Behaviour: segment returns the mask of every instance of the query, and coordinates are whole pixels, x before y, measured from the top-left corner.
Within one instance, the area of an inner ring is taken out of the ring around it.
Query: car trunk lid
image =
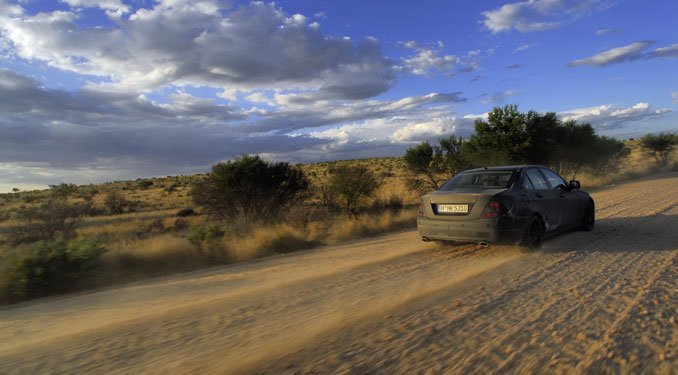
[[[493,196],[506,190],[507,189],[464,189],[440,190],[430,193],[423,197],[423,202],[425,216],[429,218],[437,218],[449,220],[460,220],[479,219],[488,203]],[[466,212],[462,212],[465,205],[467,207]]]

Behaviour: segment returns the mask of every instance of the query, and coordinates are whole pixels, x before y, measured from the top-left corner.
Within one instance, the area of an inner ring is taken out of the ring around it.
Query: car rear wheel
[[[521,245],[529,249],[536,249],[540,248],[543,240],[544,232],[543,226],[538,216],[533,216],[528,223]]]
[[[595,223],[595,208],[593,202],[589,201],[584,212],[584,216],[582,221],[581,230],[590,231],[594,229]]]

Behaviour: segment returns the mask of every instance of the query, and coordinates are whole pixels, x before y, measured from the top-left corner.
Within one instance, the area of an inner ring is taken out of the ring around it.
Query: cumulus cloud
[[[411,123],[396,130],[390,138],[392,141],[399,142],[419,142],[422,138],[439,137],[445,134],[450,134],[455,132],[455,117],[443,117],[441,118],[434,118],[425,122],[421,122]]]
[[[428,75],[431,71],[436,70],[439,72],[450,74],[452,69],[461,62],[460,58],[454,55],[440,53],[444,46],[442,42],[438,42],[432,46],[422,46],[413,41],[399,42],[401,46],[415,51],[416,54],[403,58],[403,68],[415,75]]]
[[[32,61],[41,61],[59,69],[102,77],[111,81],[109,85],[122,90],[150,90],[167,85],[204,85],[223,88],[252,89],[271,89],[293,85],[319,91],[324,95],[340,99],[361,99],[379,94],[387,90],[395,80],[393,63],[383,55],[378,41],[372,37],[356,41],[322,34],[318,27],[306,25],[306,17],[300,14],[289,15],[274,5],[256,2],[229,9],[223,8],[223,2],[215,0],[159,2],[149,9],[141,8],[129,14],[128,18],[109,27],[85,27],[78,24],[78,12],[58,11],[29,15],[15,11],[0,14],[0,35],[19,57]],[[129,8],[121,7],[118,1],[104,1],[68,0],[72,5],[97,6],[118,13],[130,12]]]
[[[643,59],[662,58],[674,58],[678,57],[678,44],[674,44],[669,46],[655,49],[649,52],[642,52],[653,42],[647,41],[635,42],[625,46],[614,48],[604,51],[592,56],[572,61],[567,66],[572,67],[586,65],[600,67],[612,64]]]
[[[660,117],[674,113],[669,109],[652,108],[649,103],[641,102],[629,107],[625,107],[610,105],[604,105],[570,110],[559,113],[563,121],[572,120],[585,123],[591,123],[596,129],[603,130],[607,130],[621,128],[627,124],[632,122]]]
[[[521,32],[537,31],[557,28],[588,14],[600,11],[610,6],[611,2],[600,0],[530,0],[506,4],[497,9],[481,13],[485,19],[481,22],[493,33],[509,31],[514,29]]]

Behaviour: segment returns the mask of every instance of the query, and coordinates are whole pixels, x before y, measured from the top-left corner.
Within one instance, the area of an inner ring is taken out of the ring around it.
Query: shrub
[[[394,215],[398,215],[404,207],[403,199],[401,197],[393,195],[387,199],[378,199],[373,202],[369,210],[374,213],[381,213],[387,211]]]
[[[66,199],[70,196],[74,194],[78,189],[76,185],[67,183],[61,183],[57,185],[48,185],[52,190],[52,195],[57,198]]]
[[[176,231],[181,231],[186,229],[191,225],[186,220],[181,218],[177,218],[174,222],[172,229]]]
[[[205,256],[208,260],[212,261],[216,260],[219,247],[222,238],[226,232],[221,227],[211,224],[213,225],[195,227],[188,235],[188,242],[197,247],[201,254]]]
[[[373,172],[369,170],[366,166],[352,165],[341,165],[333,168],[330,172],[329,184],[335,191],[341,201],[348,216],[353,216],[357,218],[359,211],[365,203],[367,199],[373,197],[380,184]]]
[[[39,242],[30,247],[18,249],[1,260],[4,266],[0,273],[5,297],[9,299],[20,299],[48,294],[72,289],[82,277],[94,270],[100,257],[106,249],[97,242],[82,235],[70,240],[46,241]]]
[[[653,157],[660,166],[664,166],[668,165],[670,155],[678,141],[678,135],[673,133],[663,132],[658,134],[648,134],[641,138],[641,145],[647,155]]]
[[[152,186],[153,186],[153,181],[144,179],[138,179],[137,182],[137,186],[138,188],[143,190],[147,189]]]
[[[144,232],[160,232],[164,231],[164,223],[162,219],[155,219],[149,223],[144,226],[143,229]]]
[[[125,207],[129,205],[129,202],[125,198],[123,194],[115,190],[108,192],[104,201],[105,206],[107,207],[111,214],[118,214],[123,213]]]
[[[75,229],[81,222],[84,216],[89,210],[89,206],[80,204],[71,204],[63,199],[51,199],[42,206],[23,208],[17,215],[18,224],[14,229],[14,239],[16,243],[29,241],[42,240],[50,240],[55,238],[59,233],[64,238],[71,238],[75,233]]]
[[[195,212],[193,208],[185,208],[178,211],[177,214],[178,217],[184,217],[191,216],[195,215]]]
[[[297,167],[291,166],[287,163],[274,163],[263,160],[258,156],[249,156],[245,155],[234,160],[213,165],[211,173],[207,177],[193,186],[191,193],[196,204],[205,207],[206,212],[213,217],[227,219],[243,218],[249,221],[271,222],[292,205],[302,199],[302,195],[308,188],[309,182],[303,171]]]

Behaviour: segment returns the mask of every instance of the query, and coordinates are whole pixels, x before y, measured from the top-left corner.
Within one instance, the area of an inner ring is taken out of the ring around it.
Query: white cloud
[[[658,48],[650,52],[649,51],[648,57],[655,57],[674,58],[678,58],[678,43],[665,47],[659,48]]]
[[[596,35],[601,36],[612,34],[617,32],[617,30],[608,28],[604,29],[600,29],[596,31]]]
[[[657,48],[648,52],[642,52],[653,42],[645,41],[639,42],[635,42],[625,46],[610,49],[589,57],[572,61],[567,65],[570,67],[586,65],[599,67],[617,63],[643,59],[664,58],[678,58],[678,44],[673,44],[666,47]]]
[[[537,44],[536,43],[534,44],[524,44],[514,49],[514,53],[523,51],[533,47]]]
[[[464,119],[472,120],[474,121],[479,119],[483,120],[487,120],[489,116],[489,114],[487,111],[486,113],[480,114],[468,114],[463,116]]]
[[[265,104],[270,106],[274,106],[275,102],[271,100],[272,99],[267,96],[261,92],[255,92],[251,94],[246,96],[245,99],[246,100],[252,103],[261,104]]]
[[[236,88],[230,87],[225,87],[221,92],[217,94],[218,97],[231,101],[237,101],[238,91]]]
[[[402,47],[414,51],[415,53],[401,59],[402,63],[401,70],[415,75],[426,76],[436,71],[447,76],[453,75],[456,68],[458,73],[466,73],[474,71],[479,67],[477,61],[481,51],[475,50],[469,51],[464,55],[459,56],[442,52],[445,44],[441,41],[425,45],[422,45],[414,41],[402,41],[397,43]]]
[[[368,38],[354,42],[346,38],[323,35],[316,26],[308,26],[306,17],[300,14],[289,15],[275,5],[255,2],[232,9],[223,8],[223,2],[217,0],[175,1],[159,2],[149,9],[141,8],[130,14],[127,19],[106,27],[84,27],[77,22],[78,12],[59,11],[29,15],[15,11],[0,14],[0,38],[12,47],[17,56],[30,61],[41,61],[59,69],[106,78],[111,81],[105,85],[124,91],[150,90],[169,85],[200,85],[241,90],[270,89],[293,86],[315,90],[323,95],[341,99],[361,99],[379,94],[390,88],[395,78],[393,63],[384,56],[376,39]],[[115,8],[116,1],[68,0],[74,4],[105,7],[122,12],[127,8]]]
[[[672,96],[672,100],[673,104],[678,104],[678,92],[674,92],[670,95]]]
[[[120,0],[60,0],[61,2],[66,3],[72,7],[84,7],[82,8],[93,7],[99,8],[105,10],[108,15],[114,17],[120,17],[125,14],[129,13],[131,11],[131,7],[125,4]]]
[[[484,19],[482,22],[493,34],[514,29],[523,32],[546,30],[560,27],[566,23],[571,22],[585,15],[599,11],[610,6],[609,1],[595,0],[530,0],[506,4],[499,8],[494,10],[483,12]]]
[[[625,46],[611,49],[604,51],[590,57],[576,60],[569,63],[568,66],[572,67],[585,65],[596,66],[605,66],[610,64],[641,59],[643,56],[641,52],[643,50],[651,43],[649,42],[636,42]]]
[[[390,138],[394,142],[420,142],[422,138],[427,138],[432,137],[437,138],[445,134],[450,134],[454,133],[455,127],[455,118],[453,117],[434,118],[428,121],[424,122],[410,123],[396,130]]]
[[[563,121],[572,120],[584,123],[591,123],[596,129],[605,130],[619,128],[623,127],[629,123],[642,120],[660,117],[673,113],[671,109],[655,109],[649,103],[639,102],[632,106],[628,107],[623,107],[611,105],[604,105],[570,110],[558,113]]]
[[[451,55],[439,55],[436,51],[429,49],[420,49],[416,55],[403,59],[404,66],[415,75],[427,75],[430,71],[434,69],[442,72],[446,72],[452,69],[460,60],[457,56]]]

